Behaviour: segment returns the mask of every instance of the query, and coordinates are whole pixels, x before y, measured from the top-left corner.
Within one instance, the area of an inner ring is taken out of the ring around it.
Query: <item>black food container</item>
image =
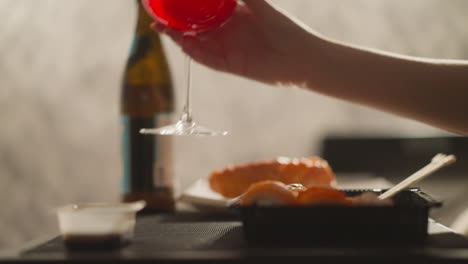
[[[273,244],[324,244],[357,243],[361,242],[379,244],[395,243],[402,244],[423,242],[428,234],[429,209],[442,206],[441,202],[435,200],[418,188],[402,191],[393,198],[394,206],[326,206],[292,207],[267,207],[251,206],[239,208],[241,215],[245,237],[249,243]],[[355,196],[365,192],[382,193],[386,190],[343,190],[349,196]]]

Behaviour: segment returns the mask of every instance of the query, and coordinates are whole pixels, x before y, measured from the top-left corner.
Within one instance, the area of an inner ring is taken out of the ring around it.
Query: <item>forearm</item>
[[[315,47],[319,49],[310,59],[311,79],[307,81],[306,87],[324,94],[373,107],[378,109],[421,121],[447,130],[462,134],[468,135],[468,63],[460,61],[449,61],[422,59],[357,48],[323,39],[315,38]]]

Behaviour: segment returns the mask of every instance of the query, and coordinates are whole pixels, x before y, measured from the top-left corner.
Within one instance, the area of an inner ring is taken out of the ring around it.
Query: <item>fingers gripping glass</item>
[[[142,0],[143,4],[147,10],[155,20],[164,25],[180,31],[185,35],[196,36],[196,34],[205,31],[218,27],[225,23],[231,15],[237,4],[236,0]],[[186,99],[181,116],[178,122],[172,125],[153,129],[142,129],[139,133],[146,134],[173,135],[189,135],[208,136],[227,135],[227,131],[218,131],[204,127],[198,124],[193,120],[191,108],[191,59],[186,55],[186,87],[187,85]]]

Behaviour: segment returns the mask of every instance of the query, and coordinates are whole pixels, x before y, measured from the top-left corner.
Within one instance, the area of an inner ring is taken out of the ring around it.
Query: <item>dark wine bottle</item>
[[[156,212],[161,211],[173,211],[175,207],[173,179],[172,148],[172,138],[168,136],[143,135],[139,133],[140,129],[158,127],[170,124],[174,106],[173,88],[168,64],[159,35],[149,28],[152,20],[138,0],[138,20],[130,55],[124,73],[121,94],[121,118],[123,127],[122,140],[123,167],[122,198],[125,202],[140,200],[145,200],[147,204],[146,211]]]

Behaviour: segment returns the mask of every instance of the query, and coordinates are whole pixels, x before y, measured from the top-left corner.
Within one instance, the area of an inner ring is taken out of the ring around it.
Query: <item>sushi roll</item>
[[[298,158],[291,159],[283,157],[273,160],[254,162],[238,165],[215,171],[209,176],[209,182],[211,189],[227,198],[234,198],[239,196],[246,192],[251,185],[266,180],[279,181],[285,184],[300,184],[307,188],[313,186],[332,187],[336,186],[335,176],[330,167],[326,161],[318,157]]]
[[[251,186],[244,195],[241,196],[240,201],[241,206],[255,205],[262,206],[287,206],[296,204],[296,195],[294,191],[290,189],[287,185],[281,182],[277,181],[271,181],[269,180],[256,183]]]

